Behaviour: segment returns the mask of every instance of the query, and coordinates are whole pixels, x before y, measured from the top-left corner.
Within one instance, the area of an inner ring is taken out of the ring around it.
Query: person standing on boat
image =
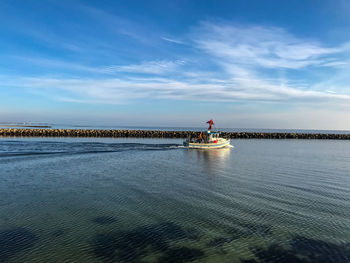
[[[214,125],[214,123],[212,119],[211,119],[208,121],[206,122],[210,125],[209,126],[208,130],[210,131],[212,129],[212,125]]]
[[[203,139],[204,143],[208,143],[207,136],[204,132],[203,137]]]
[[[202,140],[202,134],[201,132],[198,138],[198,142],[201,142]]]

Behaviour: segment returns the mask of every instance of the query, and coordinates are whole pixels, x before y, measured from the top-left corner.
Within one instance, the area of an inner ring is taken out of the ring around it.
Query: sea
[[[289,262],[297,263],[326,262],[345,263],[350,262],[350,141],[324,140],[292,140],[239,139],[231,140],[232,148],[204,150],[187,149],[182,146],[182,140],[176,139],[88,138],[20,138],[2,137],[0,141],[0,262],[82,262],[86,263],[101,262],[202,262],[259,263]]]

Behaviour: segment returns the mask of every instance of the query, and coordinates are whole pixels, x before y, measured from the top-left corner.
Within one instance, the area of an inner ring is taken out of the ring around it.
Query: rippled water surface
[[[1,138],[0,146],[0,262],[240,262],[244,263],[273,262],[350,262],[350,142],[344,141],[288,140],[233,140],[234,148],[201,151],[184,149],[179,140],[83,139],[23,139]]]

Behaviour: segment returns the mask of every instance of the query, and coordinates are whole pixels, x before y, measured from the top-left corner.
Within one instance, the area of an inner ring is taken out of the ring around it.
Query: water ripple
[[[349,143],[261,140],[234,140],[235,148],[221,151],[193,151],[181,148],[181,141],[140,141],[122,140],[79,141],[74,139],[67,141],[36,140],[0,140],[0,262],[173,262],[322,262],[349,262],[350,218],[350,184]]]

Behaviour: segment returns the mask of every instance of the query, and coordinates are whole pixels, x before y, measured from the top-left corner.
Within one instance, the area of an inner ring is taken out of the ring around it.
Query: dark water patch
[[[201,236],[198,230],[194,228],[186,228],[185,230],[184,228],[184,232],[187,240],[188,239],[191,240],[196,241],[200,240]]]
[[[243,228],[243,231],[254,235],[265,236],[270,234],[271,232],[272,226],[270,225],[265,224],[249,223],[239,223],[239,226]]]
[[[271,245],[267,248],[255,247],[251,248],[251,250],[257,259],[244,259],[240,261],[243,263],[275,263],[279,262],[294,263],[341,263],[350,262],[350,253],[349,244],[340,245],[319,240],[309,239],[309,238],[297,236],[292,238],[287,247],[283,247],[279,245]]]
[[[169,251],[168,242],[171,241],[181,239],[186,239],[193,240],[193,234],[188,232],[181,227],[173,223],[166,222],[137,228],[130,231],[114,232],[96,235],[93,239],[92,246],[94,253],[98,258],[108,262],[118,261],[131,262],[138,262],[141,257],[154,252],[158,253],[159,252],[168,253]]]
[[[245,260],[240,260],[241,263],[258,263],[260,262],[254,259],[247,259]]]
[[[241,238],[246,238],[254,236],[261,236],[263,237],[268,235],[272,233],[271,232],[272,226],[270,225],[265,224],[247,223],[237,223],[239,224],[235,226],[230,228],[227,232],[227,233],[233,241],[234,240]]]
[[[236,227],[232,227],[227,231],[227,235],[229,236],[230,241],[236,240],[242,238],[247,238],[253,236],[252,234],[248,232]]]
[[[18,253],[33,246],[38,239],[35,234],[24,228],[12,228],[14,229],[2,230],[0,232],[0,262],[5,262]]]
[[[163,256],[161,256],[158,262],[161,263],[180,263],[192,261],[196,259],[200,258],[204,256],[204,252],[202,250],[195,248],[181,247],[178,247],[174,248],[170,248],[165,252]]]
[[[92,220],[94,223],[102,225],[106,225],[111,224],[117,221],[116,220],[114,217],[108,216],[99,216],[101,217],[97,217]]]
[[[350,251],[349,244],[340,245],[319,240],[309,239],[309,238],[297,236],[293,238],[290,242],[292,249],[298,253],[304,255],[312,262],[330,262],[337,263],[346,262],[350,262]]]
[[[66,229],[57,229],[51,233],[51,236],[54,237],[59,237],[65,235],[67,231]]]
[[[259,259],[258,261],[252,261],[250,262],[269,263],[278,263],[282,262],[287,263],[306,263],[310,262],[305,259],[299,257],[292,251],[284,248],[278,245],[271,245],[265,249],[256,247],[257,248],[252,248],[252,251],[255,256],[255,257]],[[246,263],[248,262],[244,260],[240,262]]]
[[[230,238],[218,237],[208,242],[207,246],[210,247],[218,247],[222,246],[226,243],[228,243],[232,241],[232,239]]]
[[[256,236],[264,237],[272,233],[271,232],[272,227],[271,225],[254,223],[237,223],[236,225],[225,230],[226,234],[224,236],[220,236],[213,239],[208,242],[207,245],[209,247],[220,247],[227,243],[243,238],[258,237]]]

